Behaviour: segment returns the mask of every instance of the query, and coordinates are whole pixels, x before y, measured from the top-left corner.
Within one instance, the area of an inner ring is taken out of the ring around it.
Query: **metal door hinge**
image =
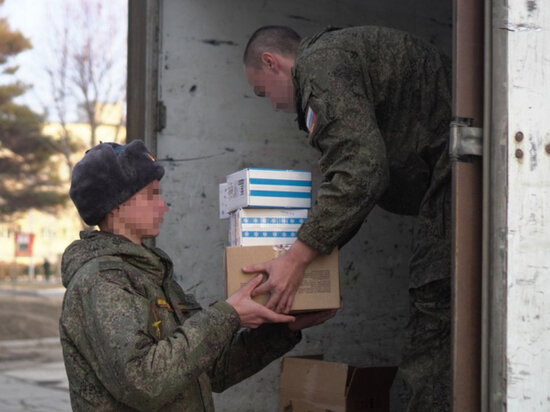
[[[472,127],[471,125],[474,119],[460,118],[456,118],[451,121],[450,128],[449,154],[452,160],[459,160],[465,156],[481,156],[483,152],[483,129],[479,127]]]
[[[163,101],[158,101],[156,107],[156,120],[155,131],[158,132],[162,131],[166,126],[166,107]]]

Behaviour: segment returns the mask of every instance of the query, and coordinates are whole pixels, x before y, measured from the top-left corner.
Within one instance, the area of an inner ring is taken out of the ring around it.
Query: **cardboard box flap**
[[[308,400],[319,399],[323,400],[340,399],[344,399],[346,392],[346,384],[349,366],[345,364],[308,359],[292,358],[284,358],[281,367],[281,391],[285,391],[289,398],[300,398]]]
[[[390,390],[397,368],[393,367],[355,367],[342,363],[319,361],[320,360],[287,357],[283,359],[281,366],[280,397],[279,412],[320,412],[324,411],[339,412],[388,412],[390,408]]]
[[[313,401],[301,399],[283,398],[279,408],[279,412],[347,412],[344,396],[341,399],[332,401]],[[364,410],[359,412],[365,412]]]
[[[326,405],[316,405],[309,401],[301,399],[286,399],[282,408],[283,412],[300,412],[304,411],[311,412],[327,412],[327,408]]]

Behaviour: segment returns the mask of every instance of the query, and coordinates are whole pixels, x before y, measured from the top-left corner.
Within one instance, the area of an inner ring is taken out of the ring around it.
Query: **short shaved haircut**
[[[261,69],[261,55],[265,52],[275,52],[285,56],[295,56],[301,39],[300,35],[290,27],[270,25],[261,27],[254,32],[250,38],[246,46],[243,57],[243,63],[248,67],[253,67],[257,69]]]

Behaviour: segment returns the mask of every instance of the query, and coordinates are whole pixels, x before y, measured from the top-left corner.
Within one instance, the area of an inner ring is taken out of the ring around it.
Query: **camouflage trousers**
[[[418,288],[410,289],[411,315],[406,330],[406,335],[400,372],[412,391],[412,397],[407,408],[407,412],[441,412],[450,411],[451,385],[451,355],[450,350],[451,316],[450,304],[451,300],[451,286],[450,277],[429,283]]]
[[[405,341],[400,369],[401,374],[412,390],[412,397],[408,406],[408,412],[441,412],[450,411],[451,395],[451,355],[450,351],[451,317],[451,197],[450,171],[447,167],[437,178],[422,203],[415,232],[415,245],[410,264],[411,279],[409,292],[410,302],[410,318],[406,330]]]

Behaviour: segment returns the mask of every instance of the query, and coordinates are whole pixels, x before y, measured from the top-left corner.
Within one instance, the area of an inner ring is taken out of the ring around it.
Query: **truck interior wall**
[[[409,31],[433,43],[450,55],[452,22],[452,1],[430,0],[405,1],[395,0],[277,0],[237,0],[231,1],[163,0],[160,12],[159,99],[166,107],[166,125],[157,135],[157,154],[167,167],[161,190],[172,208],[165,218],[157,244],[173,257],[178,282],[204,305],[224,298],[223,248],[227,245],[228,221],[218,219],[218,184],[224,181],[227,174],[248,167],[288,168],[313,170],[314,190],[322,177],[317,165],[318,153],[309,145],[306,134],[298,130],[294,115],[272,111],[268,100],[256,97],[249,88],[242,68],[242,54],[248,38],[256,28],[268,24],[290,25],[303,36],[308,36],[327,26],[382,25]],[[296,355],[323,354],[325,359],[369,366],[399,365],[402,336],[408,313],[408,261],[410,254],[413,219],[394,215],[375,208],[358,234],[340,252],[340,265],[343,306],[334,318],[323,325],[304,332],[303,341],[290,353]],[[278,406],[279,360],[255,376],[215,397],[217,411],[276,411]],[[392,391],[392,410],[402,411],[407,394],[398,376]]]

